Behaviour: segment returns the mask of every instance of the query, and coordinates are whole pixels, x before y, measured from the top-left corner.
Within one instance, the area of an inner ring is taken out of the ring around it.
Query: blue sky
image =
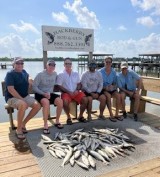
[[[145,53],[160,53],[160,0],[82,0],[67,0],[69,1],[61,0],[0,0],[0,8],[1,6],[0,15],[0,57],[13,57],[17,56],[28,57],[42,57],[42,36],[41,27],[42,25],[57,26],[83,28],[90,28],[94,29],[94,53],[112,53],[116,57],[138,57],[138,54]],[[48,52],[48,56],[76,57],[81,52]]]

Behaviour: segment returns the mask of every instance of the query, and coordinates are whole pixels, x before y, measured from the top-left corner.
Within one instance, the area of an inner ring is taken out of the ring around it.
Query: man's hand
[[[48,99],[50,99],[50,93],[44,93],[44,96]]]
[[[98,93],[90,93],[93,99],[98,99],[99,95]]]

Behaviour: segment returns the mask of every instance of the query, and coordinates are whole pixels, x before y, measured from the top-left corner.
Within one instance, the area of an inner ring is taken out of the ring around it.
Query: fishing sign
[[[94,30],[92,29],[77,28],[65,27],[46,26],[45,26],[42,26],[42,39],[43,51],[76,51],[93,52],[94,50]]]

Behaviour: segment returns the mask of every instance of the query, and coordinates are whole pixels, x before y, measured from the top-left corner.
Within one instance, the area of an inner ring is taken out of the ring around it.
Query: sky
[[[114,54],[114,57],[122,57],[127,58],[136,57],[140,54],[145,53],[160,53],[160,0],[67,0],[0,0],[0,57],[13,57],[20,56],[26,58],[39,58],[43,56],[42,43],[42,25],[82,28],[94,29],[94,53],[98,54],[101,53],[107,53]],[[77,57],[80,52],[51,51],[47,53],[49,57]]]

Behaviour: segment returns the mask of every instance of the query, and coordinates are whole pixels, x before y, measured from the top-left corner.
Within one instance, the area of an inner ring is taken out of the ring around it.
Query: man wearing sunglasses
[[[88,66],[88,71],[84,72],[82,75],[81,79],[82,89],[87,97],[88,99],[88,104],[87,108],[88,114],[88,120],[90,121],[92,119],[91,117],[92,103],[93,99],[97,99],[100,103],[99,110],[100,108],[100,114],[98,118],[101,119],[105,119],[105,116],[104,118],[103,114],[106,104],[106,98],[104,94],[102,93],[101,93],[103,86],[103,80],[100,72],[96,70],[97,66],[96,61],[94,60],[90,60]]]
[[[58,95],[53,92],[56,81],[57,74],[55,71],[55,67],[56,65],[54,60],[48,60],[47,64],[46,65],[46,69],[39,73],[38,73],[33,82],[33,90],[35,93],[35,98],[41,105],[43,109],[42,110],[43,114],[44,126],[43,133],[45,134],[49,134],[50,132],[49,130],[47,121],[48,119],[50,107],[50,104],[57,106],[56,115],[56,121],[55,126],[60,129],[63,128],[62,123],[61,125],[59,121],[63,106],[63,102],[59,95]]]
[[[123,119],[123,118],[119,116],[119,111],[120,99],[120,95],[117,90],[117,77],[116,72],[112,67],[112,59],[111,57],[107,57],[104,59],[104,63],[105,67],[101,69],[100,68],[101,75],[102,73],[103,83],[103,93],[105,94],[106,98],[107,105],[110,115],[109,119],[113,122],[116,122],[118,120],[122,121]],[[115,117],[113,114],[111,104],[111,98],[115,98],[116,100],[116,106]]]
[[[41,107],[39,103],[32,97],[28,94],[29,87],[30,83],[29,74],[23,69],[24,63],[24,62],[23,58],[19,57],[15,57],[13,63],[13,68],[11,71],[7,72],[7,74],[5,78],[6,88],[5,95],[5,99],[6,101],[9,105],[10,106],[14,108],[17,108],[18,112],[17,113],[17,128],[16,132],[17,138],[21,139],[25,139],[25,137],[24,133],[27,133],[26,127],[25,127],[27,122],[37,114]],[[28,107],[30,107],[32,108],[27,116],[25,118],[25,112]]]
[[[79,90],[81,89],[80,78],[78,72],[74,72],[72,69],[72,62],[70,58],[65,58],[64,61],[64,71],[58,75],[57,80],[57,84],[62,93],[61,97],[62,97],[63,102],[64,110],[67,116],[67,124],[70,125],[72,124],[72,121],[70,116],[70,112],[69,105],[72,100],[76,101],[79,105],[80,103],[80,112],[78,118],[79,122],[86,122],[86,120],[83,116],[83,114],[87,106],[88,102],[88,100],[84,93],[81,91]]]

